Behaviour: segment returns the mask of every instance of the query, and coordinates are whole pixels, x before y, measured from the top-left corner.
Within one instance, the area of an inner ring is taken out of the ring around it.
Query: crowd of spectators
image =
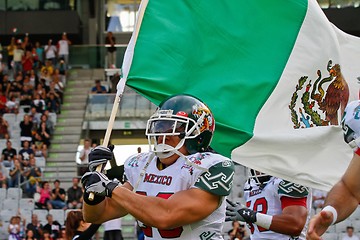
[[[6,188],[13,187],[22,187],[26,196],[33,197],[41,183],[42,169],[37,163],[38,158],[46,160],[54,131],[55,123],[51,115],[61,113],[61,105],[63,101],[63,93],[66,82],[66,77],[68,65],[69,46],[71,42],[67,39],[67,34],[63,33],[57,42],[49,39],[43,47],[40,42],[32,42],[28,33],[21,38],[12,37],[9,44],[1,43],[3,52],[2,56],[7,56],[6,61],[1,63],[4,58],[0,59],[0,141],[6,144],[5,148],[0,147],[1,154],[0,165],[0,187]],[[6,115],[15,115],[14,121],[7,121]]]

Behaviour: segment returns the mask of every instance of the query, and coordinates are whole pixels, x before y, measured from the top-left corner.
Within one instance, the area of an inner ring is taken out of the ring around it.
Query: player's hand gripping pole
[[[119,107],[120,99],[121,99],[120,95],[116,94],[116,95],[111,113],[106,131],[105,136],[103,141],[102,146],[107,147],[110,139],[110,137],[114,123],[117,112]],[[96,171],[99,172],[102,170],[104,164],[101,164],[96,167]],[[90,192],[88,200],[93,201],[94,197],[94,193]]]

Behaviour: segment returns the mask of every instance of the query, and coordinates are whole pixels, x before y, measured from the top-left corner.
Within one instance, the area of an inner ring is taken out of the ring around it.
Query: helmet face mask
[[[166,158],[172,156],[175,152],[179,155],[178,151],[184,144],[188,153],[193,154],[193,153],[206,150],[210,144],[215,126],[215,122],[211,112],[206,105],[199,100],[189,95],[175,95],[162,102],[157,110],[150,118],[147,123],[146,134],[150,147],[159,158]],[[177,136],[180,138],[180,142],[175,146],[171,146],[165,143],[166,137],[170,136]],[[161,141],[158,140],[162,137]]]
[[[254,181],[253,182],[257,185],[263,187],[269,182],[272,176],[258,171],[253,169],[249,169],[249,179]]]

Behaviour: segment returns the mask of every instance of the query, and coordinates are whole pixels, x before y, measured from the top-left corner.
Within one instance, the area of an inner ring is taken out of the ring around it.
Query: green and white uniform
[[[141,153],[133,156],[126,160],[124,167],[127,180],[136,190],[138,194],[161,197],[166,199],[176,192],[193,188],[198,188],[211,193],[224,197],[229,195],[233,183],[234,167],[233,163],[230,159],[214,153],[204,152],[206,153],[198,153],[187,156],[187,160],[180,156],[176,162],[162,170],[159,170],[156,165],[156,156],[150,153]],[[223,239],[222,234],[222,228],[225,217],[226,206],[225,201],[222,201],[219,207],[211,214],[204,219],[195,223],[169,230],[162,230],[139,223],[145,235],[145,239],[213,239],[211,240]],[[145,173],[139,181],[140,174],[145,168]]]

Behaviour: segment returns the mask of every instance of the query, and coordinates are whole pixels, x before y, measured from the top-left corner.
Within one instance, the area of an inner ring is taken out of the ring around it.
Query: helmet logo
[[[208,108],[199,105],[195,105],[194,104],[192,113],[196,118],[200,118],[201,117],[203,113],[205,113],[205,117],[201,124],[200,125],[200,132],[207,130],[213,131],[214,129],[214,120],[210,111]]]
[[[187,113],[183,111],[180,111],[175,114],[178,116],[188,117],[188,114]]]

